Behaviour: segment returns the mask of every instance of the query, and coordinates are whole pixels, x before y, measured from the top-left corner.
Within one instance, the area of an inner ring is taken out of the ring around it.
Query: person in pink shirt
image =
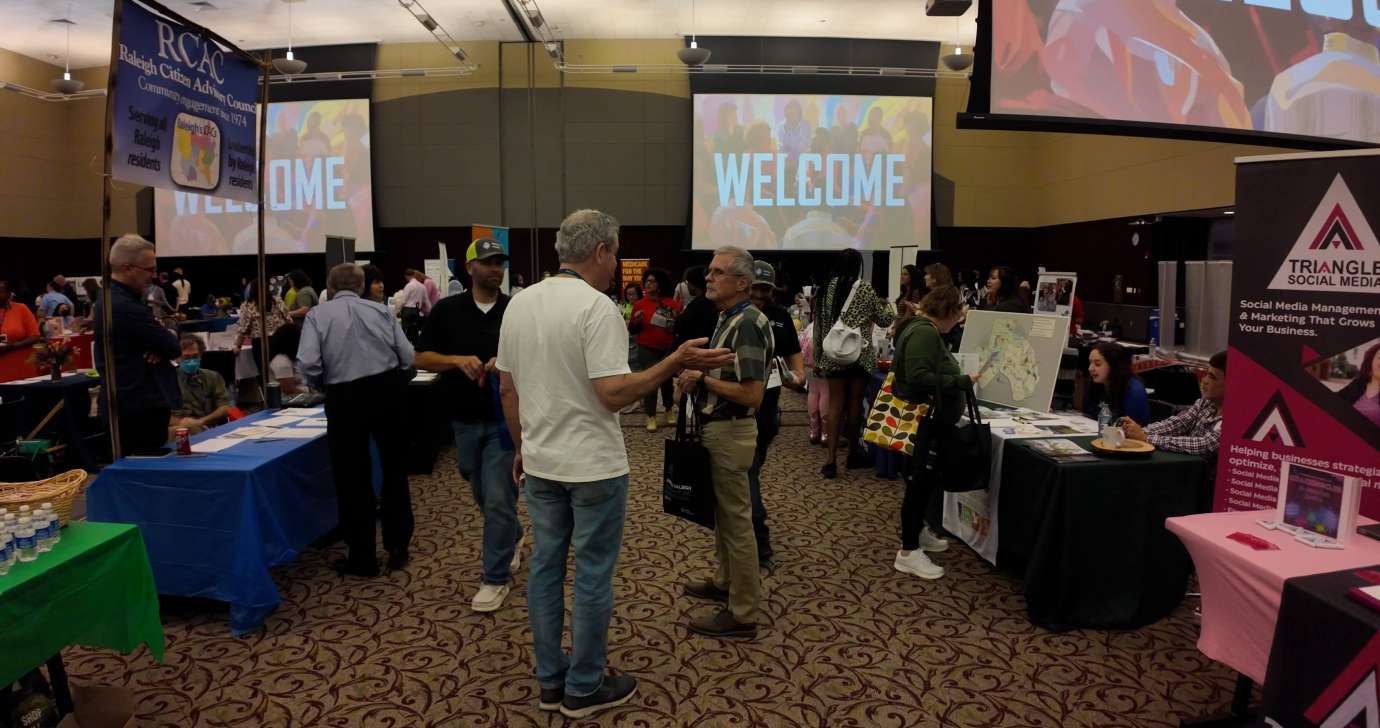
[[[402,292],[401,308],[405,310],[409,308],[415,308],[423,315],[429,314],[432,306],[431,296],[426,286],[423,282],[426,278],[424,274],[413,269],[405,270],[406,282]]]
[[[439,301],[440,297],[440,293],[439,288],[435,280],[429,277],[423,271],[413,271],[413,277],[418,281],[422,283],[427,293],[429,304],[427,311]]]

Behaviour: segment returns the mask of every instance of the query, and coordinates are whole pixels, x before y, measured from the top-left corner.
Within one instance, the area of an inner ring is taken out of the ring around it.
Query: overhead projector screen
[[[265,249],[268,254],[324,252],[326,236],[354,237],[356,251],[374,250],[368,99],[294,102],[270,104],[268,114]],[[195,256],[257,253],[257,206],[199,194],[158,189],[154,192],[156,237],[160,256]]]
[[[930,248],[931,228],[932,98],[820,95],[702,94],[694,96],[692,246],[703,250],[731,244],[753,250],[788,250],[885,249],[902,244]]]
[[[989,0],[983,5],[991,20],[991,113],[1162,124],[1380,143],[1380,0]]]

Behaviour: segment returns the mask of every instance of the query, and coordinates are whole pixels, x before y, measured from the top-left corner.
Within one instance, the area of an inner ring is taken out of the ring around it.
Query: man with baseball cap
[[[501,418],[494,367],[498,351],[500,330],[509,299],[500,289],[508,257],[501,243],[491,238],[479,238],[468,247],[465,266],[473,281],[469,291],[440,299],[427,319],[417,342],[416,367],[436,372],[450,412],[460,474],[468,480],[484,519],[481,584],[471,603],[477,612],[492,612],[503,606],[513,574],[520,566],[523,535],[518,519],[515,489],[511,481],[514,447]]]
[[[761,405],[756,413],[757,427],[756,447],[753,460],[748,473],[752,508],[752,522],[757,544],[759,564],[766,565],[773,553],[769,539],[769,530],[766,524],[766,510],[762,499],[760,474],[770,445],[780,429],[779,402],[782,386],[803,391],[804,375],[803,357],[797,332],[789,312],[776,303],[775,296],[780,289],[773,266],[758,259],[754,263],[754,280],[750,290],[750,298],[755,306],[765,314],[770,324],[774,342],[774,359],[769,364],[769,371]]]

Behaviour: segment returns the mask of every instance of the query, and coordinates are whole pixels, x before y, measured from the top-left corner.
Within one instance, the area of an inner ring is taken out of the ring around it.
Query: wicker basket
[[[32,509],[36,509],[46,502],[52,503],[54,511],[58,514],[61,525],[66,526],[69,521],[73,501],[86,485],[89,477],[86,471],[79,469],[74,469],[60,475],[38,481],[14,483],[0,483],[0,506],[14,513],[21,506],[27,505]]]

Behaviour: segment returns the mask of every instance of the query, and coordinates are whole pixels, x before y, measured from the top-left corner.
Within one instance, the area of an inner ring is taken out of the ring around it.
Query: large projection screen
[[[1380,144],[1380,0],[990,0],[983,7],[991,20],[991,89],[988,110],[993,114],[1140,123],[1238,131],[1245,135],[1288,135]]]
[[[356,251],[373,251],[374,245],[368,99],[271,103],[268,114],[265,249],[268,254],[324,252],[326,236],[354,237]],[[191,256],[257,254],[257,206],[200,194],[157,189],[154,197],[156,236],[160,256]]]
[[[700,94],[694,96],[693,151],[692,247],[703,250],[731,244],[751,250],[834,250],[846,248],[882,250],[905,244],[929,250],[931,237],[932,98],[923,97],[775,94]]]

